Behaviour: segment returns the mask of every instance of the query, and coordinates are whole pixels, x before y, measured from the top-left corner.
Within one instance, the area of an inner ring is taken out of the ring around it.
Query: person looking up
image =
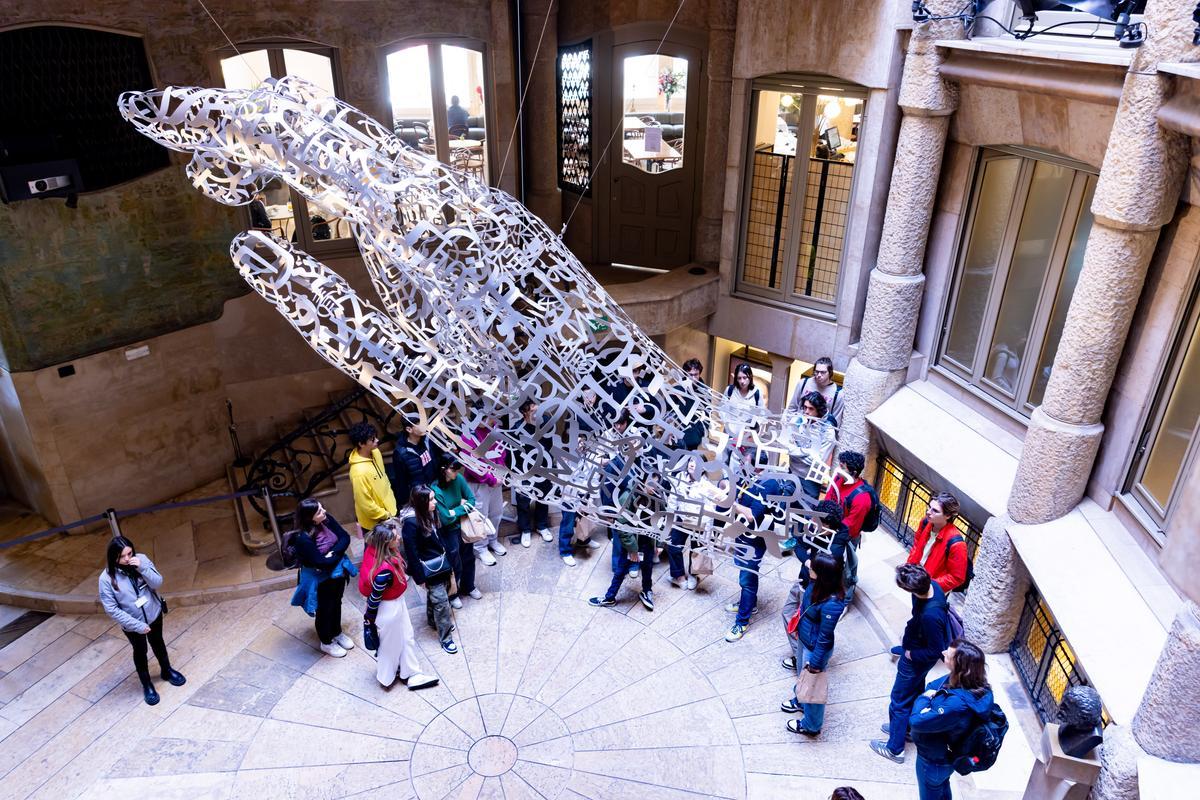
[[[475,585],[475,561],[473,551],[462,543],[461,521],[475,506],[475,498],[466,481],[460,473],[460,464],[453,455],[444,454],[440,463],[438,480],[431,487],[436,497],[439,529],[439,536],[452,561],[457,582],[457,592],[450,605],[455,609],[462,608],[461,596],[467,595],[475,599],[481,599],[482,595]]]
[[[834,381],[832,360],[828,357],[819,357],[814,364],[812,375],[802,380],[795,390],[791,401],[785,411],[794,415],[801,413],[803,396],[813,391],[820,393],[826,401],[828,421],[835,427],[839,426],[843,411],[843,399],[841,395],[841,386]]]
[[[428,625],[437,630],[443,651],[451,654],[458,653],[458,648],[452,637],[454,627],[450,610],[449,587],[454,565],[438,535],[436,496],[428,486],[413,487],[410,497],[411,515],[404,516],[401,530],[404,544],[404,561],[413,580],[426,588],[426,616]],[[433,573],[427,571],[427,565],[439,564],[442,555],[446,556],[445,568]]]
[[[406,427],[405,437],[397,443],[392,457],[393,475],[393,496],[406,502],[414,486],[421,485],[432,486],[438,477],[438,466],[441,454],[441,450],[429,442],[423,425],[415,421],[409,421]]]
[[[491,523],[494,531],[488,538],[472,545],[474,556],[487,566],[494,566],[497,562],[494,556],[504,556],[508,551],[500,541],[498,535],[501,523],[504,502],[503,487],[496,470],[507,469],[507,450],[503,444],[497,441],[492,443],[489,450],[482,455],[483,461],[491,467],[482,472],[476,472],[467,466],[465,474],[468,484],[476,499],[476,506]],[[472,434],[463,437],[464,453],[470,453],[484,443],[491,432],[498,427],[498,419],[494,413],[489,412],[483,416],[483,421]]]
[[[378,448],[379,441],[376,429],[370,423],[360,422],[350,427],[349,436],[353,449],[349,457],[349,475],[354,499],[356,519],[364,536],[379,523],[396,515],[397,503]]]
[[[341,622],[342,600],[347,579],[353,572],[353,565],[343,565],[343,559],[350,544],[350,536],[317,499],[309,497],[300,501],[295,511],[296,529],[287,542],[301,568],[300,585],[308,581],[315,583],[315,625],[321,651],[335,658],[344,657],[354,646],[352,639],[342,631]],[[299,588],[292,604],[303,604],[299,601],[301,593]]]

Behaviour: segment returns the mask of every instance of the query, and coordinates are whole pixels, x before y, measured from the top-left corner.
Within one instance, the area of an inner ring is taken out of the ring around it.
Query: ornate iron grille
[[[1056,720],[1064,692],[1071,686],[1091,685],[1079,668],[1074,652],[1036,589],[1030,589],[1026,596],[1016,636],[1009,649],[1014,665],[1035,709],[1043,723]],[[1109,717],[1106,711],[1103,716],[1104,725],[1108,723]]]
[[[291,497],[295,502],[313,495],[333,475],[346,465],[352,448],[347,434],[352,425],[365,421],[374,425],[378,431],[381,445],[396,441],[400,424],[397,410],[388,409],[383,413],[373,405],[365,389],[358,389],[330,406],[313,419],[306,419],[296,428],[263,451],[247,469],[243,490],[269,488],[275,497]],[[259,497],[251,495],[248,499],[256,511],[266,519],[267,511]],[[282,520],[291,514],[276,512]]]
[[[131,180],[170,164],[167,151],[139,134],[122,120],[115,101],[121,92],[153,86],[142,38],[102,31],[62,26],[35,26],[0,32],[0,109],[0,140],[19,162],[76,159],[84,192],[98,190]]]
[[[882,507],[881,522],[902,544],[912,547],[916,530],[924,516],[934,492],[930,487],[906,471],[891,458],[882,458],[876,485]],[[961,515],[955,519],[955,525],[962,532],[967,544],[969,557],[974,560],[982,535],[982,529]]]
[[[591,59],[591,41],[560,49],[557,61],[558,162],[558,181],[560,187],[590,195],[590,178],[592,166],[591,133],[592,92]]]

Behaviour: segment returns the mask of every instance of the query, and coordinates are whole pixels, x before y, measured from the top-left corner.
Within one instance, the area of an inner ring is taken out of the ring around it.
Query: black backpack
[[[866,492],[870,498],[872,504],[864,518],[861,530],[865,532],[872,532],[878,529],[881,519],[881,504],[875,489],[864,481],[861,485],[853,490],[843,503],[844,510],[848,510],[854,498],[861,492]]]
[[[973,563],[968,552],[966,574],[963,583],[953,590],[966,593],[974,576]],[[949,538],[946,543],[945,548],[944,560],[948,563],[950,549],[956,542],[962,542],[966,546],[965,539],[960,533]]]
[[[298,530],[291,530],[282,534],[282,546],[280,550],[280,555],[284,567],[290,569],[298,566],[298,561],[293,538],[300,533]]]
[[[951,745],[950,752],[953,767],[959,774],[964,775],[989,769],[996,761],[1009,726],[1005,715],[1000,706],[993,702],[991,707],[984,716],[976,715],[976,723],[957,744]]]

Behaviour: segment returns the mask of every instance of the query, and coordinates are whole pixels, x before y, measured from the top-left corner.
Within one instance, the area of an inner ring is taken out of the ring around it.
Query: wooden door
[[[612,263],[669,269],[690,262],[692,255],[697,164],[701,153],[688,151],[688,136],[699,145],[699,114],[703,72],[699,50],[667,42],[657,54],[658,41],[645,41],[613,47],[610,133],[615,130],[608,159],[611,165],[609,253]],[[668,103],[664,88],[676,88]],[[658,127],[657,133],[646,130]]]

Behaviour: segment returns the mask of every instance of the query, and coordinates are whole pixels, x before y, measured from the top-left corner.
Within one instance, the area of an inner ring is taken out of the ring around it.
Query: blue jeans
[[[766,550],[765,539],[757,536],[750,537],[743,534],[738,536],[736,540],[740,551],[744,548],[750,548],[753,554],[749,557],[735,556],[734,563],[739,569],[738,581],[741,591],[735,625],[747,626],[751,615],[756,606],[759,583],[759,569]]]
[[[548,508],[545,503],[535,501],[528,496],[514,492],[516,496],[518,532],[522,534],[531,533],[535,530],[541,530],[549,527]]]
[[[891,693],[889,709],[889,728],[888,749],[895,754],[904,752],[905,739],[908,729],[908,722],[916,699],[925,689],[927,674],[934,664],[916,665],[907,657],[901,654],[897,666],[897,672]]]
[[[577,512],[564,509],[561,513],[561,517],[558,532],[558,539],[560,556],[564,556],[572,555],[573,551],[573,544],[572,540],[574,536]]]
[[[684,530],[674,529],[670,532],[669,543],[666,548],[671,579],[685,576],[684,553],[684,547],[687,541],[688,535]]]
[[[614,536],[613,541],[614,559],[613,578],[609,588],[605,595],[606,599],[613,600],[634,563],[628,557],[618,538]],[[655,548],[655,541],[652,537],[638,536],[638,548],[642,558],[640,565],[640,576],[643,591],[651,591],[652,585],[652,571]]]
[[[953,772],[953,766],[930,763],[918,754],[916,761],[916,774],[920,800],[953,800],[950,785],[950,777]]]
[[[802,728],[814,732],[819,732],[823,726],[826,704],[802,704],[803,716],[798,724]],[[797,675],[812,656],[812,651],[805,649],[802,643],[795,648],[800,652],[797,661]]]

